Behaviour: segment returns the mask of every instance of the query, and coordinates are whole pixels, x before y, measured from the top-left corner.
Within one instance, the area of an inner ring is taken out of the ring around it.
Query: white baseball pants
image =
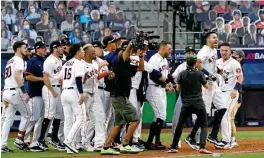
[[[234,107],[237,102],[239,95],[238,91],[237,93],[237,97],[233,99],[231,97],[231,91],[226,91],[228,92],[221,92],[224,94],[225,98],[225,103],[227,107],[227,110],[223,117],[221,122],[221,126],[222,140],[229,143],[230,141],[231,143],[231,114]]]
[[[78,133],[81,128],[83,127],[85,119],[86,119],[85,113],[86,113],[84,104],[80,105],[79,104],[78,102],[79,98],[79,94],[77,89],[64,89],[61,96],[62,106],[63,104],[64,119],[65,117],[64,124],[64,134],[66,138],[65,138],[64,142],[72,145],[73,146],[75,142],[77,133]]]
[[[8,134],[9,136],[10,129],[13,124],[15,116],[16,111],[19,111],[21,115],[21,121],[19,127],[19,131],[24,131],[28,127],[30,119],[32,115],[31,111],[29,106],[23,97],[23,94],[21,90],[20,89],[10,90],[7,89],[3,91],[3,93],[2,100],[8,103],[6,108],[3,108],[2,117],[3,124],[2,127],[2,146],[7,146]]]
[[[166,95],[165,88],[157,87],[154,85],[148,85],[146,96],[146,98],[152,107],[152,108],[154,112],[154,120],[155,122],[157,118],[159,118],[163,120],[166,120],[166,115],[167,99]]]
[[[138,116],[138,117],[140,120],[140,121],[133,135],[133,139],[132,141],[133,143],[137,143],[139,138],[140,138],[141,134],[142,126],[142,115],[143,105],[142,107],[140,102],[138,102],[137,97],[137,90],[134,88],[132,88],[130,92],[129,100],[131,103],[136,109]]]
[[[98,94],[96,93],[94,94],[84,93],[85,99],[86,114],[87,120],[85,123],[84,129],[82,135],[83,138],[82,143],[86,145],[86,144],[90,143],[90,141],[93,135],[94,131],[95,131],[94,143],[94,147],[96,148],[104,145],[106,139],[105,128],[105,112],[103,107],[103,103],[102,103],[100,98]]]

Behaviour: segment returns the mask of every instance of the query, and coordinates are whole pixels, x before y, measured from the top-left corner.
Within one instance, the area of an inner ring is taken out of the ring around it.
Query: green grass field
[[[9,147],[14,150],[14,153],[9,153],[1,154],[2,158],[54,158],[61,157],[59,158],[66,157],[72,157],[69,155],[65,153],[67,152],[59,152],[51,147],[51,150],[47,152],[39,153],[27,152],[18,150],[13,146],[14,138],[10,138],[12,139],[9,139]],[[237,133],[237,139],[240,140],[254,139],[259,140],[259,139],[264,140],[264,136],[263,131],[241,131]],[[221,157],[230,158],[262,158],[264,157],[264,153],[250,153],[248,154],[225,154]],[[171,133],[163,133],[160,140],[164,140],[164,143],[170,143],[172,138]],[[100,155],[97,153],[90,153],[82,151],[81,152],[80,151],[77,157],[82,156],[86,157]],[[146,140],[148,135],[143,133],[142,137],[145,141]],[[183,133],[182,139],[184,139],[187,135],[187,133]],[[213,157],[211,156],[198,156],[201,157]],[[170,156],[171,158],[177,156]],[[196,157],[194,156],[187,156],[190,157]],[[152,152],[150,151],[145,151],[148,152]],[[73,155],[76,156],[77,156],[77,155]]]

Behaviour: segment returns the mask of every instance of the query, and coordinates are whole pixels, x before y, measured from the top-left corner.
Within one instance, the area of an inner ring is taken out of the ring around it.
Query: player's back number
[[[65,68],[65,71],[64,80],[69,80],[71,77],[71,72],[72,68]]]

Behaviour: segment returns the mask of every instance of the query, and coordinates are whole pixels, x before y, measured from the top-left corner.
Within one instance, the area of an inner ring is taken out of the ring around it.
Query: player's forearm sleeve
[[[209,75],[209,72],[205,69],[204,68],[201,70],[205,75]]]
[[[156,83],[159,79],[159,78],[163,77],[162,76],[161,72],[157,71],[158,70],[152,69],[154,70],[150,73],[149,74],[151,80]]]
[[[82,79],[82,77],[77,77],[75,78],[78,91],[80,94],[83,93]]]

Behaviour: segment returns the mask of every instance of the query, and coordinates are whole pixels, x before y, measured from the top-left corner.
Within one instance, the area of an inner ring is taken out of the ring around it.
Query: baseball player
[[[242,86],[238,89],[239,95],[238,100],[232,111],[231,116],[231,132],[232,130],[231,135],[231,148],[236,147],[238,146],[238,142],[237,144],[235,136],[236,134],[235,117],[238,109],[240,108],[242,101]],[[241,65],[242,67],[243,63],[242,61],[245,56],[244,52],[242,50],[238,49],[234,51],[232,55],[233,55],[232,57],[238,61]]]
[[[179,95],[175,105],[173,118],[172,121],[172,132],[174,136],[174,132],[178,123],[179,118],[182,106],[182,100],[180,95]],[[186,70],[187,66],[186,62],[183,62],[183,63],[179,65],[175,71],[173,72],[172,77],[175,79],[175,83],[176,82],[179,75],[182,71]],[[185,60],[190,54],[195,54],[195,52],[196,52],[194,48],[190,46],[187,46],[185,49],[184,56]],[[178,146],[180,149],[181,145],[181,141],[179,141]]]
[[[205,35],[206,41],[206,45],[198,52],[197,57],[197,62],[196,66],[198,70],[203,72],[208,80],[209,88],[207,89],[203,88],[202,90],[203,94],[203,99],[206,106],[206,110],[209,115],[211,108],[212,101],[216,109],[216,111],[214,117],[213,125],[212,130],[210,134],[207,139],[210,142],[216,144],[221,144],[221,143],[217,138],[217,134],[218,134],[221,121],[226,111],[226,105],[224,101],[224,96],[220,88],[217,84],[216,80],[218,79],[216,78],[217,72],[216,64],[217,56],[217,51],[216,49],[218,45],[218,37],[216,33],[214,32],[209,32]],[[195,135],[195,134],[199,128],[199,119],[197,119],[195,124],[190,135],[189,135],[193,140]]]
[[[202,91],[201,86],[202,84],[204,88],[208,89],[208,84],[203,73],[202,72],[198,72],[195,68],[195,63],[196,65],[197,58],[195,54],[191,54],[187,59],[187,69],[181,72],[178,77],[177,80],[176,90],[179,92],[181,91],[181,97],[183,104],[182,106],[178,124],[174,133],[174,136],[171,148],[168,152],[169,153],[177,153],[178,151],[177,145],[179,141],[181,136],[184,123],[187,119],[192,113],[195,113],[200,121],[201,132],[200,141],[200,147],[199,152],[202,154],[212,154],[212,152],[208,151],[205,147],[206,143],[207,131],[207,116],[205,107],[204,102],[202,96]]]
[[[64,144],[63,146],[58,138],[58,129],[59,131],[60,122],[63,117],[63,110],[62,108],[60,96],[61,92],[61,87],[59,81],[58,83],[58,79],[62,66],[62,61],[60,57],[61,57],[63,53],[61,45],[62,44],[58,41],[53,41],[50,45],[50,49],[51,53],[47,59],[45,61],[43,67],[43,72],[44,84],[45,84],[42,89],[42,97],[44,101],[45,112],[44,113],[44,119],[42,123],[41,133],[37,143],[42,149],[47,150],[49,149],[45,142],[45,135],[49,126],[51,121],[53,120],[53,128],[52,137],[49,143],[53,145],[56,149],[61,150],[65,150]]]
[[[5,70],[5,85],[3,90],[3,94],[2,98],[4,105],[2,116],[3,124],[2,129],[2,133],[1,152],[13,152],[8,147],[7,141],[9,132],[12,125],[14,121],[16,111],[19,111],[21,115],[21,121],[19,126],[19,130],[16,140],[15,138],[14,146],[21,150],[27,149],[27,145],[24,142],[24,135],[27,127],[28,127],[30,119],[32,115],[29,105],[27,104],[29,97],[24,88],[24,83],[23,74],[25,70],[25,65],[24,58],[27,58],[27,45],[23,42],[19,41],[14,43],[13,48],[15,55],[7,62]]]
[[[91,151],[91,149],[89,149],[90,145],[90,141],[93,135],[95,129],[94,144],[94,150],[97,151],[101,151],[103,147],[106,138],[105,129],[105,113],[103,104],[100,98],[99,93],[97,93],[98,85],[98,79],[104,78],[105,77],[109,75],[109,72],[105,72],[98,74],[98,73],[103,66],[107,66],[109,64],[105,61],[103,62],[99,65],[95,62],[96,56],[94,47],[90,44],[86,44],[83,48],[85,52],[85,57],[83,62],[85,66],[85,74],[83,84],[84,82],[84,91],[85,105],[86,107],[88,120],[85,129],[86,130],[84,136],[86,138],[84,142],[83,141],[85,147],[87,151]],[[87,146],[88,144],[88,148],[87,150]]]
[[[147,141],[146,148],[151,150],[156,149],[166,149],[166,147],[161,143],[160,139],[160,135],[163,123],[166,118],[166,111],[167,101],[165,88],[160,85],[159,85],[154,82],[149,78],[148,82],[148,86],[146,96],[147,101],[149,102],[154,112],[154,120],[150,128],[149,136]],[[171,50],[171,46],[169,42],[163,41],[160,44],[158,53],[154,54],[150,59],[148,63],[156,70],[160,71],[161,72],[163,76],[167,77],[169,73],[168,68],[169,70],[169,67],[168,62],[166,58],[170,55]],[[154,138],[155,136],[155,146],[152,142]]]
[[[226,43],[223,43],[220,48],[221,58],[216,61],[217,68],[220,75],[220,87],[225,97],[224,100],[227,107],[227,110],[223,117],[221,124],[222,141],[223,145],[216,145],[217,148],[222,148],[227,149],[231,147],[231,117],[232,111],[234,107],[237,102],[239,94],[238,93],[239,88],[240,88],[243,81],[243,75],[240,63],[231,57],[231,48],[230,44]]]
[[[29,143],[30,141],[30,133],[34,126],[34,132],[32,142],[29,147],[30,151],[36,152],[40,152],[44,150],[35,143],[40,135],[41,125],[42,122],[44,118],[44,102],[42,98],[42,89],[44,85],[43,74],[43,64],[45,59],[46,51],[46,45],[42,42],[37,42],[35,45],[35,49],[36,53],[35,54],[27,63],[27,68],[25,73],[26,75],[26,80],[28,81],[29,95],[30,99],[28,103],[31,107],[32,117],[30,121],[29,125],[26,131],[25,138]]]
[[[84,76],[84,65],[81,61],[84,56],[84,52],[80,44],[75,44],[70,47],[69,52],[70,58],[73,57],[63,65],[61,72],[59,76],[59,79],[62,84],[62,88],[63,90],[61,95],[61,99],[63,107],[64,117],[65,115],[64,132],[65,138],[64,143],[67,148],[67,153],[78,153],[78,150],[75,149],[75,142],[76,136],[79,131],[84,124],[86,118],[85,114],[86,114],[84,102],[83,87],[82,81]]]

